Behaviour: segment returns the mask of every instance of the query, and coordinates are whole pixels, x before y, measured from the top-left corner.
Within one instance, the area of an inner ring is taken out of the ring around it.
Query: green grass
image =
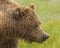
[[[35,10],[38,17],[42,24],[41,25],[42,28],[48,33],[49,33],[50,37],[48,40],[41,44],[35,43],[30,44],[23,41],[24,40],[19,40],[18,48],[60,48],[59,44],[60,46],[60,2],[53,2],[53,0],[14,0],[17,2],[22,5],[27,6],[29,6],[31,2],[35,3],[36,7],[36,9]]]

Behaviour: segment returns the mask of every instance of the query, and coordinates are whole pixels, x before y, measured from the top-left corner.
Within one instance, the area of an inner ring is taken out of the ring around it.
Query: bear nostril
[[[47,40],[49,37],[49,35],[47,34],[45,36]]]
[[[46,36],[46,39],[50,38],[48,37],[50,36]]]
[[[44,41],[49,38],[49,35],[45,35],[42,39]]]

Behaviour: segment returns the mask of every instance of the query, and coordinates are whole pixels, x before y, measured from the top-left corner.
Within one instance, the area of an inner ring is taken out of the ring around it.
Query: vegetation
[[[30,44],[21,40],[19,40],[18,48],[60,48],[59,44],[60,46],[60,4],[59,0],[14,0],[17,2],[22,5],[27,6],[29,6],[31,2],[35,3],[36,7],[36,9],[35,10],[38,17],[42,24],[41,23],[41,27],[50,35],[50,38],[48,40],[41,44],[37,43],[34,43]]]

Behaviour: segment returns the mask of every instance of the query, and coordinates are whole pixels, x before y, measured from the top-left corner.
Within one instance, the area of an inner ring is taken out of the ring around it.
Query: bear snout
[[[42,41],[44,41],[48,39],[50,37],[48,36],[50,35],[46,34],[42,37]]]
[[[40,30],[41,32],[39,33],[41,33],[39,37],[40,39],[39,38],[39,43],[43,43],[45,41],[49,38],[49,34],[44,31],[41,29]]]
[[[49,34],[46,33],[41,37],[40,42],[41,43],[42,43],[48,39],[49,38]]]

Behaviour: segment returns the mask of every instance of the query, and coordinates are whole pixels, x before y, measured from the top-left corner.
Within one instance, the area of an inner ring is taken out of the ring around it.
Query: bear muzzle
[[[41,37],[41,39],[40,43],[42,43],[48,39],[49,38],[49,34],[45,33],[45,35]]]

